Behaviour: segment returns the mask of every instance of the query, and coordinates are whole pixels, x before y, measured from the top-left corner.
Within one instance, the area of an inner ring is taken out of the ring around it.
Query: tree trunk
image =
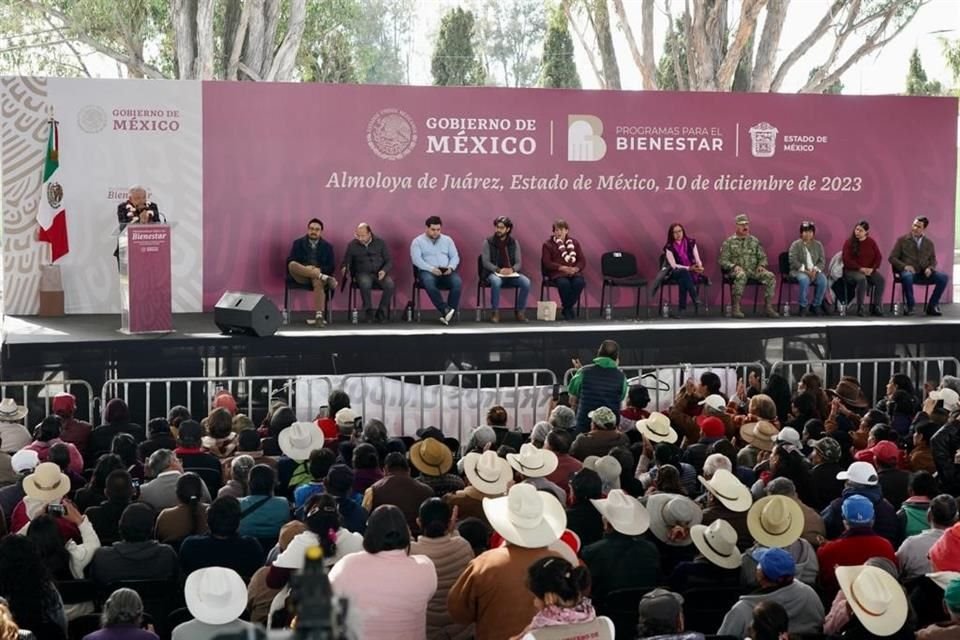
[[[199,0],[198,4],[196,36],[197,43],[196,78],[203,80],[209,80],[214,78],[214,35],[213,31],[214,13],[214,0]]]
[[[732,86],[735,73],[748,44],[752,41],[752,37],[756,28],[757,18],[767,0],[743,0],[740,17],[739,24],[732,43],[724,56],[718,72],[717,85],[721,90],[728,91]]]
[[[771,84],[769,90],[775,92],[779,90],[789,71],[795,63],[809,51],[827,32],[831,28],[834,18],[848,0],[835,0],[825,13],[813,31],[790,52],[778,68]],[[772,51],[772,57],[776,57],[776,51]]]
[[[278,53],[276,50],[276,41],[280,11],[280,0],[266,0],[264,7],[264,27],[263,60],[261,72],[262,76],[267,77],[274,61],[274,56]],[[291,16],[293,9],[291,6]]]
[[[568,25],[576,36],[578,41],[585,52],[589,63],[600,87],[606,89],[605,79],[596,58],[593,47],[589,46],[584,32],[580,29],[575,20],[571,10],[571,4],[572,0],[563,0],[562,4],[562,8],[566,17]]]
[[[642,50],[637,48],[637,43],[624,8],[623,0],[613,0],[614,9],[630,49],[631,55],[641,75],[643,90],[656,90],[656,71],[653,55],[653,13],[654,5],[653,0],[643,0],[641,32],[642,36]]]
[[[760,41],[758,46],[752,74],[750,90],[754,91],[765,92],[769,91],[772,82],[775,60],[783,26],[790,0],[768,0],[765,19]]]
[[[252,3],[248,0],[243,5],[236,28],[230,36],[231,42],[230,56],[225,67],[225,79],[230,80],[239,80],[239,62],[243,49],[249,23]]]
[[[225,0],[226,4],[224,12],[223,27],[223,31],[221,39],[221,54],[219,62],[220,68],[223,72],[225,79],[233,79],[227,73],[230,63],[237,31],[239,27],[243,8],[247,4],[240,1],[242,0]]]
[[[612,37],[607,0],[593,0],[593,22],[601,57],[606,88],[621,90],[620,74]]]
[[[245,4],[250,4],[247,40],[244,48],[243,65],[254,73],[259,80],[264,59],[264,0],[245,0]]]
[[[291,0],[289,18],[286,33],[274,58],[272,66],[264,79],[270,81],[289,81],[293,79],[297,55],[305,28],[306,18],[306,0]]]
[[[179,79],[191,79],[195,77],[195,56],[194,52],[195,40],[195,16],[191,14],[189,5],[191,0],[170,0],[170,8],[174,31],[174,41]]]

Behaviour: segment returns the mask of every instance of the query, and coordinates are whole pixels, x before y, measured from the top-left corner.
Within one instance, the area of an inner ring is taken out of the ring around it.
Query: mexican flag
[[[59,166],[59,140],[58,123],[52,117],[49,122],[49,135],[43,173],[43,182],[37,218],[40,229],[38,235],[40,241],[50,243],[53,263],[69,251],[66,216],[66,212],[63,202],[63,188],[57,179],[62,175],[58,172]]]

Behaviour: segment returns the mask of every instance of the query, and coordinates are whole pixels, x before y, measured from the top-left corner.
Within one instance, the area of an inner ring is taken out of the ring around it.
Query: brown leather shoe
[[[517,311],[516,314],[516,320],[519,322],[524,323],[528,322],[524,312],[522,311]]]
[[[490,317],[490,322],[493,323],[499,323],[500,319],[499,312],[497,311],[493,311]]]

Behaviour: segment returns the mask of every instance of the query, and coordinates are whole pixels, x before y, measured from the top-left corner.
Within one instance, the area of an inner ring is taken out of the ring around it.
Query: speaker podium
[[[273,335],[281,325],[281,314],[275,304],[266,296],[262,294],[246,292],[233,292],[229,291],[224,293],[214,308],[214,322],[221,331],[226,334],[238,334],[262,337]]]
[[[119,259],[121,302],[121,332],[130,334],[153,333],[168,333],[173,331],[170,258],[171,228],[168,224],[138,224],[126,226],[119,234]]]

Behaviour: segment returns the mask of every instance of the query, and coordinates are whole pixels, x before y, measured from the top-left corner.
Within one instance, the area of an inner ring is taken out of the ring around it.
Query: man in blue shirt
[[[456,272],[460,259],[456,246],[451,238],[441,233],[442,223],[440,216],[430,216],[425,222],[426,228],[425,233],[414,238],[411,244],[411,260],[417,271],[418,278],[433,304],[441,314],[440,321],[446,325],[453,318],[459,305],[462,282],[460,276]],[[448,299],[445,303],[439,289],[449,289]]]
[[[307,324],[325,326],[324,314],[326,305],[327,291],[336,290],[337,283],[333,276],[335,265],[333,246],[322,238],[323,222],[313,217],[308,223],[307,234],[293,242],[287,261],[288,271],[291,277],[300,284],[311,283],[314,293],[316,308],[315,317],[307,320]]]

